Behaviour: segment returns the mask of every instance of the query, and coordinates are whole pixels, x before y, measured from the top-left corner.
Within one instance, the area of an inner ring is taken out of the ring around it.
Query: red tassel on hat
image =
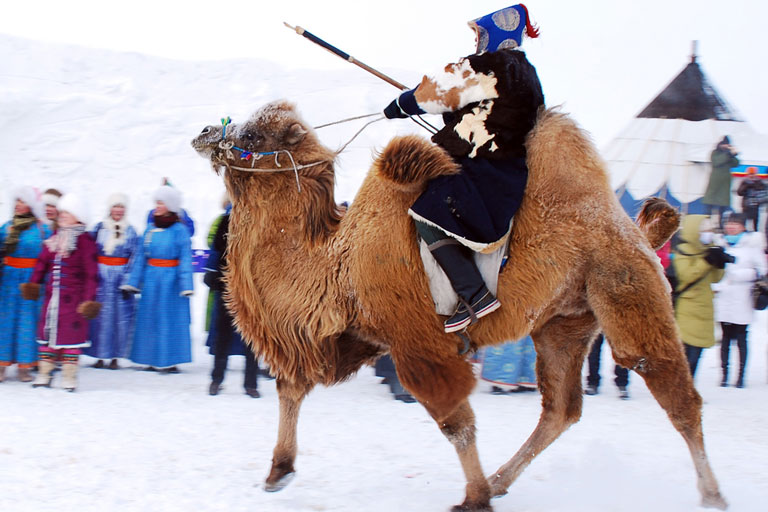
[[[539,35],[539,29],[531,23],[530,18],[527,7],[522,3],[518,5],[525,11],[526,17],[526,35],[531,38],[537,38]]]

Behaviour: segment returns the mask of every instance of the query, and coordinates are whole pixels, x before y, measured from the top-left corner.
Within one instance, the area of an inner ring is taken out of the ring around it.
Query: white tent
[[[612,186],[627,212],[634,216],[643,198],[655,195],[663,197],[675,206],[681,206],[683,213],[704,213],[700,200],[706,190],[711,169],[709,162],[712,149],[723,136],[728,135],[733,145],[740,150],[739,156],[742,166],[733,170],[736,176],[748,166],[756,166],[761,174],[766,174],[768,163],[768,138],[755,132],[748,123],[744,122],[713,88],[699,66],[695,52],[689,63],[650,104],[639,113],[602,151],[608,164]]]

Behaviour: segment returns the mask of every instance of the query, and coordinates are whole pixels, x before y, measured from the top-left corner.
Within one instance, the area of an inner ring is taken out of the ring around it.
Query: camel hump
[[[459,173],[460,168],[444,150],[422,137],[414,135],[394,137],[378,156],[375,162],[376,174],[382,178],[391,182],[399,188],[413,190],[424,185],[426,181],[442,175]]]
[[[646,236],[651,246],[655,250],[660,249],[672,236],[679,229],[680,223],[680,213],[674,208],[664,199],[657,197],[651,197],[644,202],[637,217],[637,224]]]

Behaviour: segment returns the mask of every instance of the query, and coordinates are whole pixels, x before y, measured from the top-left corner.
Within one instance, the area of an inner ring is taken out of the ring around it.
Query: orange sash
[[[151,258],[147,260],[149,265],[156,267],[175,267],[179,265],[179,259],[159,259]]]
[[[32,268],[36,265],[37,258],[22,258],[16,257],[6,256],[4,261],[6,266],[17,268]]]
[[[127,264],[129,260],[128,258],[122,257],[98,256],[98,263],[111,266],[118,266]]]

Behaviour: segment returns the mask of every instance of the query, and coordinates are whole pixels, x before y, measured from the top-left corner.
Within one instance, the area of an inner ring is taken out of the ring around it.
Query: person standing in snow
[[[136,252],[138,244],[138,235],[125,216],[129,198],[120,192],[110,196],[107,203],[108,215],[93,228],[92,235],[98,246],[98,266],[100,282],[96,300],[102,304],[101,314],[91,322],[91,346],[84,350],[84,354],[98,359],[94,367],[105,368],[104,359],[111,359],[108,369],[118,369],[118,358],[128,358],[129,344],[132,333],[135,314],[135,299],[133,294],[121,291],[119,287],[127,283],[131,260]]]
[[[706,191],[702,199],[702,203],[708,207],[708,212],[710,216],[716,211],[718,216],[719,228],[723,227],[723,217],[726,211],[731,210],[731,185],[732,181],[731,168],[736,167],[740,165],[735,148],[731,146],[729,137],[725,136],[716,146],[711,155],[711,173]]]
[[[180,208],[179,212],[176,212],[178,216],[181,223],[186,226],[189,231],[190,237],[194,236],[195,230],[195,224],[193,219],[189,215],[185,209]],[[153,221],[155,213],[155,209],[153,209],[148,212],[147,221],[147,225],[150,225]],[[168,178],[163,178],[162,182],[162,186],[166,186],[173,187],[168,179]]]
[[[38,327],[39,359],[39,371],[33,387],[50,386],[52,378],[51,374],[57,361],[62,361],[62,387],[69,392],[76,390],[79,355],[83,347],[90,346],[88,321],[98,316],[101,306],[95,299],[98,281],[97,258],[98,247],[84,226],[88,219],[87,206],[82,198],[74,194],[67,194],[62,197],[57,206],[59,213],[57,220],[58,230],[46,241],[29,282],[20,285],[24,299],[35,300],[39,299],[41,283],[46,282],[44,304]]]
[[[712,284],[721,280],[728,257],[721,247],[713,245],[713,236],[712,224],[706,215],[687,215],[683,220],[680,235],[680,243],[673,249],[672,266],[677,282],[674,292],[677,296],[674,301],[675,309],[675,316],[692,376],[695,376],[702,349],[711,347],[715,344],[714,331],[714,312]]]
[[[45,209],[45,219],[49,224],[52,231],[56,231],[58,214],[57,205],[62,195],[60,191],[54,188],[48,188],[43,194],[41,199]]]
[[[227,238],[229,227],[231,204],[227,204],[225,213],[219,220],[206,268],[204,281],[209,287],[214,298],[207,344],[214,358],[214,362],[209,389],[209,395],[217,395],[220,391],[227,367],[229,355],[245,355],[245,367],[244,384],[245,393],[253,398],[259,398],[258,385],[258,362],[250,347],[246,344],[234,326],[234,319],[225,305],[223,295],[225,288],[223,277],[223,270],[227,262]]]
[[[44,242],[51,234],[50,228],[45,223],[45,214],[37,192],[31,187],[25,186],[18,189],[11,195],[14,205],[13,218],[0,227],[0,251],[2,258],[2,269],[0,269],[0,382],[5,380],[7,368],[16,362],[18,366],[18,379],[23,382],[33,381],[30,371],[38,362],[38,351],[35,334],[42,301],[24,301],[19,286],[29,280]]]
[[[167,373],[178,373],[177,364],[191,362],[190,319],[189,297],[193,294],[193,271],[191,257],[191,245],[189,229],[178,221],[182,198],[179,190],[165,184],[154,193],[156,204],[151,224],[147,227],[134,258],[128,282],[119,289],[141,294],[138,304],[130,360],[148,366],[146,370],[153,371],[160,368]]]
[[[755,167],[749,167],[747,170],[747,175],[740,184],[737,190],[737,194],[742,197],[742,212],[747,220],[752,222],[752,231],[757,231],[759,223],[759,211],[766,198],[766,184],[759,178]]]
[[[498,395],[505,395],[508,391],[513,393],[526,392],[532,392],[537,390],[537,382],[535,370],[536,362],[536,353],[533,341],[529,335],[519,340],[485,348],[483,356],[481,376],[483,380],[492,384],[491,394]]]
[[[425,76],[419,86],[403,93],[383,110],[387,119],[404,118],[426,113],[443,115],[445,126],[432,137],[433,142],[445,149],[461,167],[461,173],[439,177],[430,181],[426,189],[411,207],[409,213],[415,220],[417,231],[447,275],[459,298],[457,311],[444,322],[445,332],[461,331],[473,322],[499,308],[500,303],[487,288],[473,258],[473,251],[490,251],[503,245],[511,228],[512,219],[521,204],[528,177],[525,140],[544,104],[543,92],[535,69],[518,48],[522,44],[523,31],[529,37],[538,37],[538,31],[531,25],[526,8],[520,3],[469,22],[476,35],[476,52],[448,66],[435,77]]]
[[[744,387],[747,352],[747,342],[748,328],[753,319],[753,307],[752,288],[754,281],[768,271],[762,235],[758,233],[745,231],[745,218],[742,214],[734,213],[727,218],[724,226],[725,234],[716,241],[724,246],[727,252],[735,258],[735,262],[726,264],[723,278],[712,286],[715,293],[715,321],[720,322],[722,330],[721,349],[722,387],[728,387],[729,359],[731,342],[735,340],[739,351],[739,372],[735,385],[738,389]]]

